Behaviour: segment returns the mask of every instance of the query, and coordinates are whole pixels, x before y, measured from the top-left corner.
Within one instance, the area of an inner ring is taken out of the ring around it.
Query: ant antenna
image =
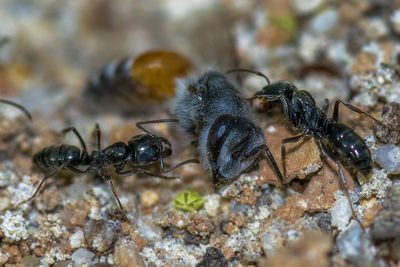
[[[141,125],[146,124],[154,124],[165,123],[174,122],[176,123],[180,121],[177,119],[162,119],[158,120],[154,120],[146,121],[137,122],[135,126],[144,132],[148,134],[153,135],[149,130],[146,129]]]
[[[267,82],[269,86],[271,83],[268,77],[264,74],[258,71],[253,70],[249,69],[241,68],[234,68],[236,69],[231,69],[225,72],[225,74],[227,74],[235,72],[247,72],[252,73],[259,76],[264,77]]]
[[[13,106],[21,110],[30,121],[32,121],[32,116],[31,114],[26,108],[19,104],[9,100],[3,99],[0,98],[0,102],[3,103]]]

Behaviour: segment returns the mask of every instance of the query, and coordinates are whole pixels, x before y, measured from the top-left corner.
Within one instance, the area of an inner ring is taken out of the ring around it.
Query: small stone
[[[294,6],[297,12],[301,14],[306,14],[311,12],[315,10],[322,5],[325,1],[326,0],[309,0],[311,1],[305,0],[294,0]]]
[[[311,179],[311,180],[304,191],[302,199],[306,204],[308,209],[315,210],[326,210],[332,207],[334,202],[335,202],[334,193],[339,190],[342,190],[339,181],[337,166],[333,161],[329,159],[325,159],[324,165],[320,171],[315,175]],[[354,182],[352,177],[346,169],[342,168],[349,190],[354,191]]]
[[[300,218],[301,218],[304,213],[307,209],[307,205],[301,205],[302,200],[301,196],[297,195],[286,197],[286,201],[285,205],[280,207],[272,213],[271,217],[276,217],[280,218],[289,223],[293,223]]]
[[[160,199],[158,193],[153,190],[145,190],[141,195],[141,204],[143,207],[144,208],[150,208],[157,204],[159,200]]]
[[[308,175],[316,172],[322,167],[321,154],[319,147],[314,138],[307,138],[307,137],[296,143],[289,143],[285,145],[286,149],[286,156],[285,160],[286,172],[286,177],[285,184],[296,178],[303,179]],[[267,144],[277,163],[280,170],[283,170],[282,160],[280,156],[281,154],[281,142],[284,138],[293,137],[288,131],[284,125],[277,125],[275,131],[271,132],[266,131],[265,134],[267,137]],[[268,162],[267,164],[265,159],[260,162],[259,172],[260,180],[258,184],[271,181],[271,179],[277,179],[276,174]],[[272,182],[272,184],[276,184],[276,182]],[[266,164],[268,168],[265,168]]]
[[[400,34],[400,9],[396,9],[398,10],[395,10],[390,18],[391,22],[393,26],[394,31],[399,34]]]
[[[340,191],[336,194],[337,198],[332,208],[329,210],[331,214],[332,218],[332,226],[334,226],[341,230],[345,229],[346,227],[349,223],[352,216],[352,212],[347,197]],[[354,194],[349,194],[352,195]]]
[[[375,40],[384,37],[389,33],[389,29],[385,22],[383,18],[379,17],[373,17],[364,20],[360,22],[362,28],[368,38],[371,39]]]
[[[25,222],[25,220],[22,215],[21,211],[12,212],[10,211],[6,211],[6,213],[0,216],[0,217],[2,221],[0,228],[4,234],[5,239],[11,242],[14,241],[24,240],[28,238],[28,232],[27,225],[23,222]]]
[[[373,69],[375,65],[377,58],[376,54],[374,54],[370,52],[362,52],[358,54],[356,59],[355,59],[353,64],[352,67],[352,73],[355,74],[361,74]]]
[[[85,242],[83,232],[80,230],[70,236],[70,245],[72,249],[78,248],[83,246]]]
[[[84,231],[84,235],[87,242],[89,248],[99,252],[105,252],[110,249],[112,245],[117,239],[121,230],[121,226],[120,222],[116,221],[108,220],[90,220],[85,227]]]
[[[380,121],[385,125],[390,127],[394,129],[400,129],[400,103],[390,103],[385,105],[382,111],[381,117]],[[374,128],[374,133],[379,140],[384,143],[391,143],[396,144],[400,141],[400,136],[399,132],[391,130],[384,126],[379,124],[375,124],[373,130]]]
[[[143,259],[140,254],[136,245],[130,238],[125,237],[118,240],[115,245],[115,251],[114,249],[113,259],[115,266],[122,267],[127,267],[131,266],[140,267],[144,267],[145,265]]]
[[[375,249],[371,243],[366,233],[363,232],[360,225],[353,219],[350,224],[342,231],[339,234],[337,238],[337,246],[343,258],[359,266],[374,266]]]
[[[9,255],[10,253],[10,258],[8,259],[8,263],[12,263],[11,264],[15,263],[20,262],[21,258],[21,254],[17,246],[11,246],[8,250]]]
[[[20,263],[23,264],[24,264],[25,267],[35,267],[39,266],[40,262],[40,258],[31,255],[27,255],[22,258]]]
[[[310,25],[313,31],[317,32],[318,33],[324,33],[328,31],[334,27],[337,24],[338,20],[338,13],[336,10],[332,9],[328,9],[320,13],[311,21]]]
[[[217,216],[220,205],[220,201],[221,197],[219,194],[212,194],[204,197],[205,201],[204,205],[204,209],[205,209],[208,215],[208,216],[213,217]]]
[[[94,253],[82,248],[78,248],[71,256],[71,260],[75,263],[75,266],[86,266],[84,265],[90,266],[94,264],[95,262],[92,260],[95,258],[95,254]]]
[[[269,257],[260,261],[259,266],[270,266],[274,267],[287,266],[299,267],[306,266],[311,267],[330,266],[329,254],[333,246],[331,238],[327,235],[321,232],[315,231],[317,232],[306,232],[303,238],[293,244],[291,244],[287,247],[283,247],[277,250],[277,252],[271,257]]]
[[[400,148],[393,144],[387,144],[378,148],[374,153],[374,158],[377,163],[381,166],[388,172],[394,174],[399,174],[400,172]]]
[[[212,247],[208,247],[205,254],[204,253],[203,259],[195,266],[198,267],[206,267],[210,266],[217,267],[227,267],[228,263],[224,256],[224,255],[218,248]]]
[[[384,202],[383,207],[379,212],[372,224],[371,228],[372,228],[371,232],[374,239],[379,240],[395,238],[400,236],[400,184],[394,184],[388,191]]]
[[[381,204],[377,204],[377,199],[376,197],[372,197],[372,198],[366,200],[362,200],[361,203],[361,204],[364,208],[365,212],[364,213],[364,225],[365,227],[369,227],[379,211],[381,210],[383,206]]]

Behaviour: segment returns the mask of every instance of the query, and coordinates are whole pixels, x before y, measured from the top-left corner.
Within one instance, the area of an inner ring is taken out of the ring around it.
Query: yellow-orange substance
[[[139,55],[135,60],[131,67],[132,77],[134,79],[148,89],[148,97],[155,100],[163,100],[169,98],[174,95],[174,79],[178,77],[185,77],[192,68],[191,62],[185,57],[173,51],[165,51],[161,50],[159,51],[149,51]]]

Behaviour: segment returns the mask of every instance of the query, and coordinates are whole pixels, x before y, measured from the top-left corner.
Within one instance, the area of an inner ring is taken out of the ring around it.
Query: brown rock
[[[250,185],[246,184],[239,186],[241,185],[231,184],[225,195],[226,197],[234,199],[237,202],[243,204],[247,204],[253,206],[256,204],[257,199],[261,194],[261,193],[258,189],[260,188],[252,188]]]
[[[259,266],[275,266],[279,267],[284,266],[301,267],[305,266],[310,267],[314,267],[329,266],[330,260],[328,255],[331,250],[333,246],[331,238],[321,232],[306,232],[303,239],[287,247],[283,247],[279,249],[274,256],[260,261]]]
[[[391,103],[386,105],[385,105],[382,111],[381,117],[380,121],[386,125],[390,126],[390,127],[400,129],[400,104],[396,103]],[[399,132],[389,130],[388,128],[383,126],[384,125],[375,124],[373,128],[374,133],[381,142],[386,143],[392,143],[396,144],[400,141],[400,136]]]
[[[280,207],[272,213],[271,217],[274,218],[278,217],[289,223],[293,223],[302,216],[307,209],[307,207],[304,202],[304,201],[301,196],[297,195],[295,195],[286,198],[286,204]]]
[[[28,255],[30,253],[30,249],[27,241],[22,241],[19,245],[19,249],[21,253],[22,256]]]
[[[19,262],[21,260],[22,256],[17,246],[12,246],[6,251],[10,254],[10,258],[8,259],[8,263],[12,263],[11,264]]]
[[[382,209],[383,205],[381,204],[377,204],[377,200],[376,197],[372,197],[371,199],[363,200],[362,199],[361,204],[364,208],[365,206],[364,221],[364,226],[368,228],[376,216],[378,212]]]
[[[286,171],[286,177],[284,182],[287,183],[296,178],[304,179],[308,175],[317,171],[321,168],[322,164],[320,156],[321,154],[319,147],[315,140],[311,137],[306,137],[296,143],[289,143],[285,145],[286,151],[285,163]],[[267,144],[276,161],[282,173],[284,170],[281,157],[281,144],[283,139],[295,136],[290,134],[284,125],[276,125],[274,131],[268,131],[269,127],[265,132]],[[264,183],[279,184],[275,173],[272,168],[273,167],[266,168],[266,165],[270,166],[269,161],[267,164],[265,160],[261,160],[259,167],[259,175],[260,177],[258,183],[260,185]]]
[[[353,64],[352,69],[352,73],[355,74],[361,74],[373,69],[374,69],[375,63],[377,59],[377,57],[375,54],[368,52],[362,52],[358,54],[356,59]]]
[[[85,227],[84,232],[85,239],[87,243],[89,248],[93,249],[95,251],[101,252],[105,252],[110,249],[112,245],[117,239],[121,230],[120,222],[116,221],[108,220],[90,220]]]
[[[139,251],[136,245],[130,238],[125,237],[118,240],[115,245],[115,248],[113,256],[115,266],[120,267],[144,267],[145,265],[143,259],[139,253]]]
[[[339,182],[339,176],[336,163],[328,158],[327,157],[324,161],[324,165],[322,169],[315,175],[312,178],[304,192],[301,201],[305,201],[303,202],[306,203],[307,209],[316,210],[325,210],[331,208],[334,202],[335,202],[334,193],[335,192],[342,189]],[[342,168],[346,180],[350,190],[354,191],[354,183],[353,179],[349,173],[346,169]]]

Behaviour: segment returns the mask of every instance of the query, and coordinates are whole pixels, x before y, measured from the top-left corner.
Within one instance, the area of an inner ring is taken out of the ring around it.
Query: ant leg
[[[286,178],[286,168],[285,161],[286,153],[285,144],[290,143],[295,143],[301,140],[305,135],[305,133],[302,134],[297,136],[284,139],[281,142],[281,156],[283,167],[284,175]]]
[[[177,119],[162,119],[160,120],[156,120],[144,121],[138,122],[136,123],[136,127],[145,132],[148,134],[153,135],[149,130],[146,129],[141,125],[146,124],[153,124],[164,123],[175,122],[179,122],[179,120]]]
[[[123,171],[125,172],[119,171],[118,171],[115,173],[125,176],[129,176],[135,174],[145,174],[145,175],[159,178],[166,179],[176,179],[180,177],[166,176],[159,174],[154,173],[141,169],[131,169],[133,170]]]
[[[354,218],[360,226],[363,231],[364,233],[365,231],[365,229],[363,225],[357,216],[353,208],[353,207],[350,194],[349,191],[348,185],[344,176],[343,171],[341,165],[339,161],[335,161],[337,165],[339,173],[339,182],[345,195],[348,200],[350,207],[352,213]]]
[[[73,127],[69,127],[62,130],[62,132],[64,135],[69,132],[72,131],[79,140],[83,149],[83,152],[87,154],[87,148],[85,143],[83,139],[80,134],[76,128],[72,126]]]
[[[98,150],[101,150],[101,132],[100,127],[98,123],[96,123],[95,126],[95,130],[97,138],[97,146]]]
[[[9,100],[4,99],[0,99],[0,102],[3,103],[13,106],[17,108],[22,111],[29,120],[32,121],[32,116],[31,114],[26,108],[19,104]]]
[[[124,219],[129,223],[130,223],[130,222],[129,218],[128,218],[124,208],[123,207],[117,194],[113,183],[111,178],[107,179],[106,179],[109,184],[113,194],[117,201],[120,209],[122,211]]]
[[[191,159],[184,161],[170,168],[166,169],[164,169],[164,165],[161,166],[161,160],[160,163],[160,169],[162,173],[167,173],[174,170],[179,167],[186,164],[193,163],[199,164],[200,162],[199,160],[195,159]]]
[[[64,166],[73,172],[79,174],[83,174],[87,173],[88,169],[86,170],[81,170],[73,166],[68,164],[69,165]]]
[[[276,162],[267,145],[264,144],[257,147],[247,155],[246,154],[245,158],[249,158],[258,153],[259,151],[264,150],[266,153],[274,170],[278,177],[281,183],[284,184],[284,179]]]
[[[31,201],[32,200],[36,197],[45,181],[49,178],[53,176],[56,172],[56,171],[53,172],[44,176],[40,182],[37,188],[31,197],[19,203],[15,208],[17,208],[23,204],[24,204]]]
[[[350,104],[346,103],[341,100],[336,100],[334,108],[333,119],[336,121],[338,121],[339,111],[339,104],[341,103],[349,109],[353,111],[366,116],[382,126],[386,127],[391,130],[396,131],[400,131],[400,129],[396,129],[386,125],[372,116],[368,113]]]
[[[322,110],[324,114],[326,114],[328,110],[329,104],[329,100],[326,98],[324,101],[324,102],[321,107]]]

